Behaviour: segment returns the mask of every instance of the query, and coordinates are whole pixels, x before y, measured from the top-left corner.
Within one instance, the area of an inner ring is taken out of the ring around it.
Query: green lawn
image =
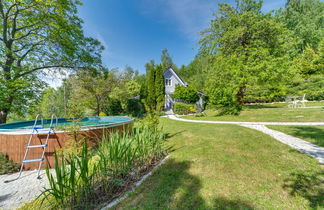
[[[280,131],[285,133],[302,139],[310,142],[319,146],[324,147],[324,126],[268,126],[269,128]]]
[[[163,126],[169,137],[167,144],[171,149],[169,159],[132,194],[114,209],[212,209],[216,208],[223,209],[295,209],[324,208],[323,181],[321,185],[324,174],[316,160],[298,152],[262,133],[234,125],[223,125],[199,124],[161,119]]]
[[[253,105],[246,105],[246,107],[252,106],[252,107],[269,108],[288,108],[288,103],[267,103],[269,104]],[[306,107],[310,107],[319,106],[324,107],[324,102],[307,102],[305,103]]]
[[[206,120],[232,121],[256,121],[279,122],[324,122],[324,108],[282,108],[288,106],[281,104],[271,104],[267,105],[245,105],[240,115],[235,116],[231,115],[225,115],[219,116],[218,111],[214,110],[206,110],[204,116],[194,116],[196,115],[182,116],[187,119]],[[319,103],[313,104],[314,106],[324,103]]]

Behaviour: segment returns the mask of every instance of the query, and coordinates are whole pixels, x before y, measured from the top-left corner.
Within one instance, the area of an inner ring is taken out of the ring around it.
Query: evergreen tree
[[[150,65],[148,72],[147,88],[147,92],[146,105],[149,110],[146,111],[150,112],[156,110],[156,101],[155,86],[155,67],[154,65]]]
[[[161,61],[162,69],[166,70],[165,69],[170,67],[175,68],[175,66],[170,55],[169,54],[167,49],[166,48],[162,50],[161,59]]]
[[[163,108],[165,97],[165,88],[164,79],[163,75],[164,69],[162,65],[162,64],[155,66],[155,90],[157,106],[156,105],[157,110],[161,110]]]
[[[146,96],[147,97],[143,100],[147,110],[149,112],[161,111],[163,107],[165,94],[164,79],[163,74],[164,70],[161,64],[159,65],[154,65],[154,62],[151,61],[150,63],[146,64],[148,74],[147,75],[147,83],[146,85],[142,85],[141,90],[141,96],[142,98]]]

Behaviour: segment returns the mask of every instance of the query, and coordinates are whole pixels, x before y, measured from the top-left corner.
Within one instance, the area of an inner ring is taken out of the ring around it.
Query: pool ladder
[[[55,125],[56,127],[58,123],[58,119],[57,116],[53,114],[51,118],[49,129],[46,134],[47,134],[45,144],[33,145],[31,145],[32,140],[34,135],[35,135],[39,134],[39,130],[44,128],[44,119],[42,115],[38,114],[36,117],[35,122],[32,128],[32,132],[30,135],[27,147],[26,148],[25,154],[23,159],[22,162],[18,177],[14,179],[5,181],[6,183],[9,182],[19,179],[22,173],[24,166],[25,163],[34,162],[39,162],[38,170],[37,174],[37,178],[40,179],[40,170],[43,162],[45,158],[44,158],[46,150],[46,148],[48,145],[48,141],[51,134],[55,133],[55,127],[53,126],[54,120],[55,118]],[[41,158],[31,159],[26,159],[28,154],[29,150],[34,148],[41,148],[43,149]],[[42,125],[38,126],[37,125],[37,124],[40,119]]]

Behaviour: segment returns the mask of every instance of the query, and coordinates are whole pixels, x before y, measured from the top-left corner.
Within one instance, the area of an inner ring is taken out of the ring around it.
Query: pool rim
[[[121,117],[130,119],[125,121],[107,124],[93,125],[80,126],[80,129],[76,130],[79,131],[86,131],[104,128],[114,127],[128,124],[134,121],[134,119],[128,116],[90,116],[84,118],[89,118],[93,117],[97,118],[112,117]],[[32,129],[1,129],[0,127],[0,135],[27,135],[32,133]],[[49,128],[45,128],[43,129],[38,129],[38,133],[36,134],[46,134],[49,132]],[[55,130],[55,133],[67,133],[72,131],[66,130]],[[36,121],[19,121],[17,122],[7,123],[7,125],[10,124],[15,124],[23,122],[28,122],[33,123]],[[67,119],[65,118],[57,118],[60,119]],[[4,124],[0,124],[1,125],[6,125]],[[51,119],[46,119],[49,120]]]

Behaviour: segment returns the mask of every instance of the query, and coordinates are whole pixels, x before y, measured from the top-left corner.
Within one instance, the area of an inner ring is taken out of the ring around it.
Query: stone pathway
[[[41,170],[40,176],[41,174],[42,179],[37,179],[37,170],[31,171],[23,171],[20,179],[8,183],[4,183],[4,181],[13,179],[17,177],[18,173],[2,175],[0,177],[0,210],[15,209],[20,207],[23,203],[31,201],[38,197],[44,189],[44,188],[49,186],[49,183],[45,173],[45,170]]]
[[[246,127],[257,130],[271,136],[272,137],[281,142],[288,145],[293,148],[299,151],[315,158],[319,161],[320,164],[324,164],[324,148],[310,143],[299,138],[294,137],[278,131],[267,128],[265,125],[304,125],[308,126],[315,125],[323,125],[324,127],[324,122],[247,122],[225,121],[212,121],[196,120],[192,120],[180,118],[174,115],[169,115],[164,117],[166,117],[171,119],[180,121],[200,123],[217,124],[234,124]]]
[[[278,131],[270,129],[263,125],[248,125],[244,124],[246,125],[240,125],[242,126],[254,129],[262,132],[270,136],[283,143],[288,145],[293,148],[299,151],[315,158],[319,161],[320,164],[324,164],[324,148],[313,144],[303,140],[299,138],[294,137]]]
[[[246,125],[305,125],[309,126],[324,125],[324,122],[252,122],[234,121],[217,121],[199,120],[192,120],[181,118],[176,117],[178,116],[172,115],[168,115],[163,117],[166,117],[176,120],[190,122],[202,123],[221,124],[227,124]]]

